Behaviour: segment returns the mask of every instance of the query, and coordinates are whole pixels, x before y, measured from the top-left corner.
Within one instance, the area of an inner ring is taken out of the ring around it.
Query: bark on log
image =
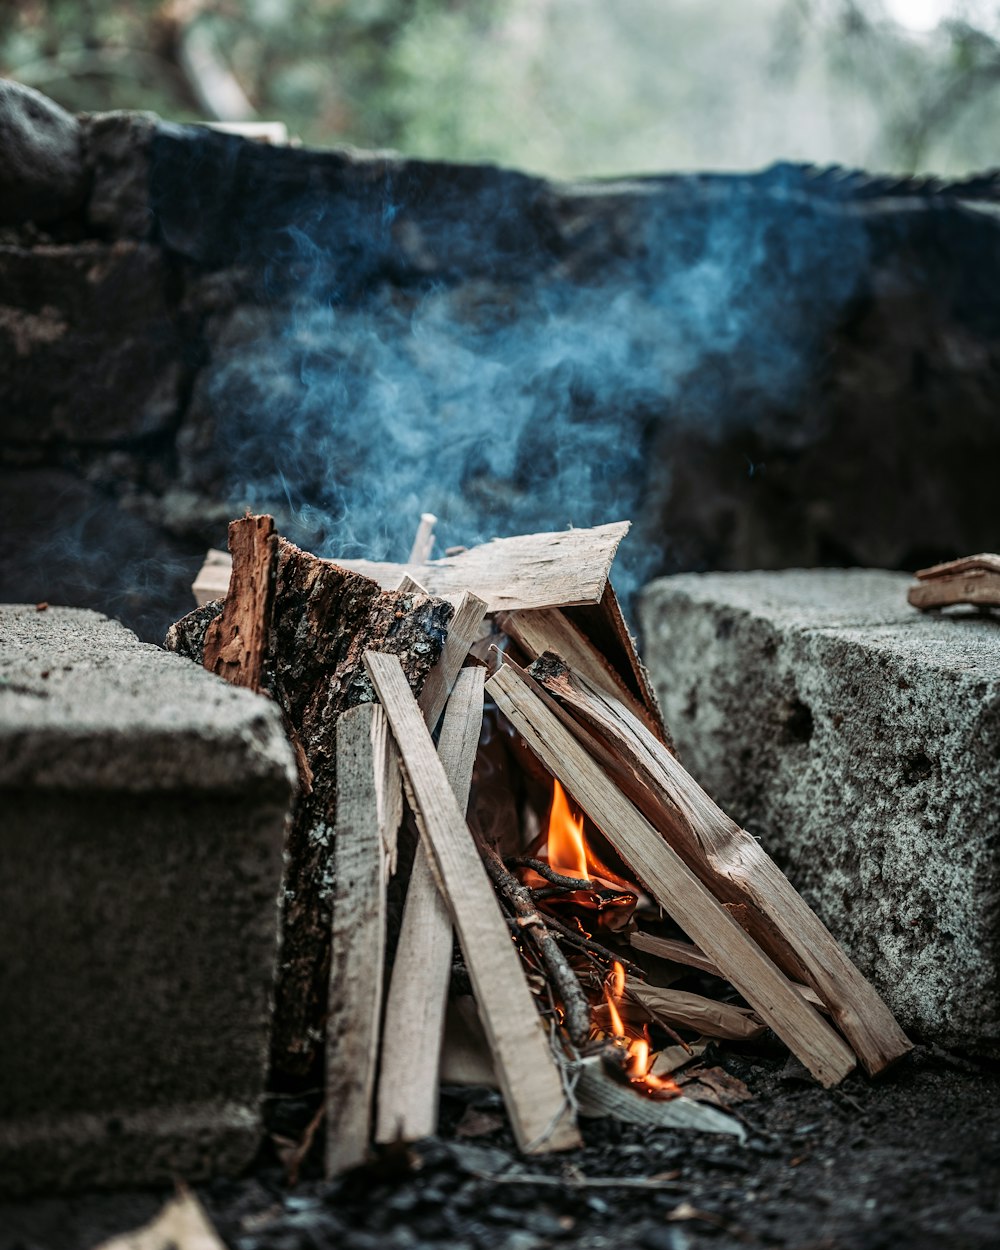
[[[333,882],[331,851],[336,812],[336,728],[340,713],[376,697],[362,661],[365,651],[382,651],[398,655],[411,689],[418,695],[430,670],[439,660],[454,609],[445,601],[408,592],[385,591],[368,578],[310,554],[279,537],[271,603],[258,596],[265,644],[260,688],[279,704],[299,760],[302,789],[287,844],[282,914],[281,962],[276,986],[272,1052],[272,1081],[277,1088],[298,1088],[319,1082],[327,1000]],[[234,555],[234,587],[259,584],[248,570],[237,574],[236,563],[260,556],[245,537],[258,518],[246,517],[231,525],[230,548]],[[167,644],[189,656],[206,630],[203,615],[209,610],[199,609],[172,628]]]

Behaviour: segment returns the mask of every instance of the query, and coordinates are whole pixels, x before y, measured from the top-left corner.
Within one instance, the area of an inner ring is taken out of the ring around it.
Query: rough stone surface
[[[62,442],[103,445],[144,438],[168,428],[176,417],[182,368],[178,332],[168,305],[166,266],[160,250],[124,239],[115,243],[49,244],[28,249],[0,246],[0,271],[4,275],[0,308],[0,387],[6,404],[3,440],[16,445]]]
[[[143,240],[149,236],[154,221],[149,201],[149,150],[158,121],[155,113],[117,112],[90,114],[82,118],[83,138],[87,164],[91,174],[91,185],[86,211],[88,220],[92,226],[114,238],[125,237]]]
[[[119,624],[83,609],[0,607],[0,940],[5,951],[0,1010],[0,1188],[14,1193],[32,1189],[137,1184],[239,1171],[258,1146],[272,986],[277,952],[277,907],[286,819],[295,784],[293,760],[275,708],[263,698],[224,684],[189,662],[141,642]]]
[[[81,133],[79,121],[37,90],[0,78],[0,224],[34,221],[47,222],[70,214],[82,204],[86,193],[86,175],[81,149]]]
[[[876,985],[905,1026],[930,1040],[1000,1055],[1000,828],[996,798],[1000,781],[1000,622],[966,613],[922,616],[905,603],[906,575],[870,570],[788,570],[784,572],[678,575],[648,585],[639,604],[647,663],[683,761],[728,812],[758,837]]]
[[[169,538],[224,546],[227,521],[247,505],[276,514],[281,532],[305,548],[330,554],[404,557],[420,509],[438,513],[440,546],[630,516],[636,524],[615,568],[622,598],[656,572],[842,564],[910,568],[993,544],[1000,374],[1000,175],[965,180],[897,179],[783,164],[748,175],[670,175],[561,184],[499,168],[405,159],[394,155],[262,145],[203,127],[171,125],[144,114],[84,115],[77,126],[86,194],[69,216],[0,228],[0,462],[43,464],[96,484]],[[152,601],[161,583],[154,555],[143,583],[151,597],[128,623],[159,639],[172,619]],[[10,541],[42,558],[31,525],[16,525]],[[113,598],[117,573],[109,561],[94,604]],[[49,592],[63,602],[73,591],[70,581]]]

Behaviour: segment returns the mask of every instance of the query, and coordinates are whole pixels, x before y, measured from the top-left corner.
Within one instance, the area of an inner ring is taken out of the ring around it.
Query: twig
[[[689,1192],[688,1184],[652,1177],[627,1177],[623,1178],[605,1177],[590,1177],[577,1174],[566,1177],[535,1173],[492,1173],[473,1169],[470,1173],[478,1179],[498,1184],[520,1184],[569,1189],[603,1189],[660,1190],[670,1192]]]
[[[593,889],[593,883],[589,880],[570,877],[561,874],[552,869],[550,865],[539,859],[531,857],[515,856],[508,856],[503,859],[504,865],[509,868],[516,867],[529,868],[555,886],[572,891]]]
[[[548,926],[548,919],[539,912],[528,890],[505,867],[500,857],[493,848],[482,842],[480,847],[486,868],[496,887],[518,915],[521,929],[529,935],[555,985],[563,1004],[567,1034],[574,1045],[580,1047],[586,1043],[590,1030],[590,1008],[579,981],[562,952]]]
[[[646,974],[644,970],[623,956],[614,952],[581,933],[576,932],[547,913],[544,917],[545,923],[557,933],[571,941],[581,949],[595,956],[607,964],[618,962],[629,972],[641,979],[645,979]]]

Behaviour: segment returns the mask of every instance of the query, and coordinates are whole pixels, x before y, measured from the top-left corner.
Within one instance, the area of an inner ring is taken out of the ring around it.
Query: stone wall
[[[101,607],[154,638],[190,603],[187,588],[205,546],[224,544],[225,521],[245,503],[276,510],[286,533],[329,554],[401,557],[420,509],[438,511],[443,543],[631,516],[638,524],[621,557],[625,591],[656,571],[841,563],[902,567],[996,544],[992,485],[1000,446],[996,396],[1000,379],[1000,181],[990,176],[948,186],[781,165],[754,175],[670,175],[566,186],[495,168],[410,161],[390,155],[270,147],[137,113],[71,118],[35,92],[0,82],[0,566],[0,597]]]

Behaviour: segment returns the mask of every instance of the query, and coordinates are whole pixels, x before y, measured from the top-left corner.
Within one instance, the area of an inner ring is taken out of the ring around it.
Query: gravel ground
[[[693,1250],[699,1247],[793,1247],[797,1250],[992,1249],[1000,1244],[1000,1070],[921,1047],[894,1072],[876,1084],[855,1076],[836,1091],[821,1091],[794,1065],[779,1058],[721,1053],[716,1059],[747,1084],[757,1097],[742,1108],[749,1130],[748,1141],[595,1122],[585,1123],[585,1149],[569,1156],[524,1161],[515,1154],[498,1095],[488,1090],[447,1090],[443,1096],[442,1133],[411,1150],[390,1151],[375,1165],[330,1184],[320,1179],[316,1161],[308,1161],[298,1184],[290,1188],[270,1147],[264,1148],[252,1173],[240,1179],[213,1182],[196,1190],[231,1250],[416,1250],[422,1246],[458,1250],[542,1250],[546,1247]],[[142,1223],[154,1214],[165,1195],[146,1192],[45,1199],[0,1207],[0,1250],[88,1250],[103,1238]],[[291,1134],[310,1118],[309,1104],[284,1101],[271,1106],[272,1129]],[[608,1185],[608,1179],[632,1181],[631,1186]]]

